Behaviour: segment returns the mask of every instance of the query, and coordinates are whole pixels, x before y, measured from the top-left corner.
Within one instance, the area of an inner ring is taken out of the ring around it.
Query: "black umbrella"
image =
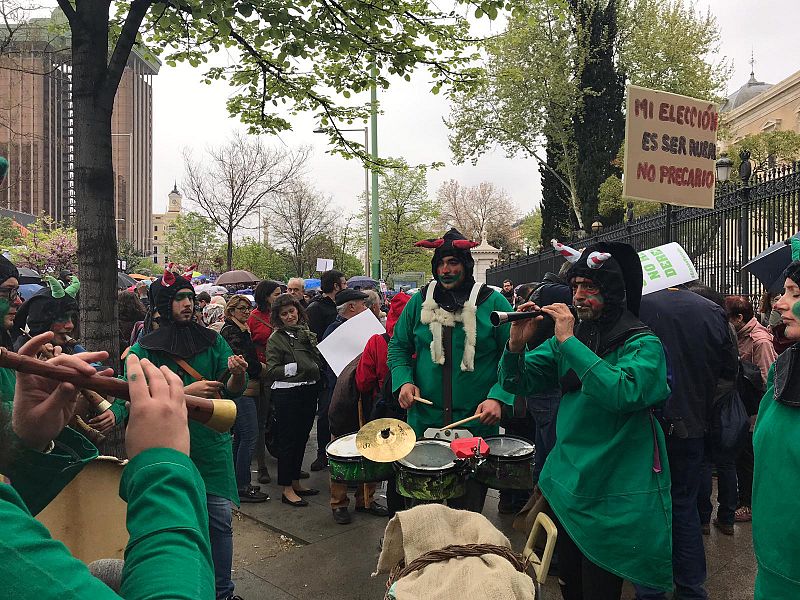
[[[20,277],[19,278],[19,284],[41,284],[41,278],[40,274],[36,271],[32,269],[24,267],[19,267],[18,269]]]
[[[136,286],[137,282],[127,274],[123,272],[118,271],[118,289],[126,289],[131,286]]]
[[[747,263],[740,269],[750,273],[762,282],[770,293],[782,293],[784,286],[784,280],[781,275],[785,269],[792,261],[792,254],[789,239],[770,246]],[[792,237],[800,239],[800,233]]]

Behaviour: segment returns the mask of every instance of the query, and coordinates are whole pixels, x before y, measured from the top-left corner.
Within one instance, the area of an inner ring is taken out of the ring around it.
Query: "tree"
[[[291,261],[289,256],[284,252],[277,250],[250,237],[246,237],[240,242],[235,244],[233,250],[233,268],[247,270],[261,279],[271,279],[285,281],[291,271]]]
[[[315,274],[313,262],[314,257],[333,257],[334,261],[334,268],[343,272],[346,278],[364,274],[363,264],[360,259],[347,251],[343,251],[341,246],[342,240],[330,235],[318,235],[310,241],[307,247],[310,260],[308,270],[304,272],[304,275],[310,275]]]
[[[117,258],[124,262],[126,266],[125,272],[129,273],[133,273],[135,268],[139,263],[140,259],[144,257],[143,253],[135,247],[133,243],[127,240],[118,240]]]
[[[11,217],[0,217],[0,250],[8,250],[20,244],[22,239],[22,235],[19,227]]]
[[[598,189],[608,176],[620,171],[611,164],[624,140],[625,120],[622,111],[624,96],[624,76],[619,71],[615,60],[618,40],[617,13],[618,0],[569,0],[575,16],[574,29],[577,46],[585,51],[582,68],[577,69],[577,83],[581,91],[580,104],[573,115],[574,144],[576,151],[576,192],[581,201],[581,219],[584,229],[595,220],[598,209]]]
[[[77,236],[75,229],[58,226],[50,217],[40,217],[28,229],[30,233],[22,237],[20,245],[11,252],[17,265],[37,270],[40,274],[48,273],[58,275],[63,269],[74,273],[78,265]],[[112,255],[115,261],[115,274],[116,272],[116,257]]]
[[[542,228],[543,224],[541,208],[536,208],[523,218],[520,225],[522,241],[526,248],[537,250],[544,247],[546,243],[549,243],[549,238],[546,242],[542,234]]]
[[[217,233],[215,224],[209,219],[195,212],[191,212],[184,214],[178,215],[166,235],[165,244],[170,261],[189,267],[196,264],[198,270],[207,272],[212,270],[214,257],[222,243]]]
[[[233,253],[233,234],[258,207],[264,206],[269,199],[286,191],[301,174],[308,156],[308,149],[292,152],[269,148],[261,138],[248,138],[236,132],[229,142],[219,147],[207,149],[207,161],[194,161],[189,150],[184,151],[186,178],[183,185],[189,201],[196,203],[202,211],[226,236],[226,260],[227,270],[232,269]]]
[[[440,229],[453,226],[469,239],[480,240],[485,236],[489,243],[507,252],[520,249],[515,246],[512,224],[517,220],[517,211],[505,192],[487,181],[473,187],[465,187],[454,180],[449,180],[440,186],[437,196],[437,202],[441,211],[439,217]]]
[[[278,106],[285,102],[293,112],[315,111],[322,115],[325,126],[366,114],[366,106],[339,106],[329,93],[347,95],[368,89],[372,83],[388,88],[388,75],[410,78],[410,73],[420,65],[430,69],[436,91],[444,80],[453,85],[467,85],[472,77],[458,74],[459,67],[472,60],[466,17],[411,0],[342,0],[333,4],[324,0],[293,0],[277,3],[260,0],[234,3],[222,0],[137,0],[116,3],[113,21],[110,17],[111,0],[57,0],[69,24],[71,36],[71,82],[74,125],[74,181],[80,269],[85,290],[81,295],[81,330],[87,348],[111,348],[116,342],[116,239],[111,141],[111,115],[117,89],[134,45],[143,41],[160,54],[168,47],[167,64],[185,60],[195,67],[206,62],[210,53],[230,47],[236,51],[238,61],[230,68],[210,69],[204,76],[209,80],[226,78],[238,91],[228,102],[228,109],[253,128],[274,133],[291,127]],[[502,0],[484,0],[479,13],[495,17]],[[335,128],[331,137],[346,149],[352,148]],[[137,37],[144,22],[143,39]]]
[[[738,170],[741,163],[740,152],[745,151],[750,152],[750,159],[754,164],[752,171],[753,175],[765,172],[774,167],[800,159],[800,133],[788,130],[786,131],[770,131],[748,135],[730,146],[728,150],[730,157],[734,162],[732,173],[738,177]]]
[[[549,182],[543,176],[543,193],[546,200],[543,212],[544,231],[565,231],[560,195],[567,198],[576,228],[587,229],[596,215],[596,196],[599,185],[616,169],[610,164],[620,142],[621,73],[633,83],[700,97],[714,96],[723,88],[731,69],[724,57],[715,61],[719,44],[719,28],[714,18],[697,12],[695,3],[682,0],[571,0],[567,3],[552,3],[545,0],[523,0],[523,6],[513,14],[503,34],[485,42],[486,61],[478,71],[481,82],[466,92],[455,93],[449,120],[452,132],[450,142],[456,160],[478,159],[483,152],[498,144],[511,156],[521,155],[537,159]],[[539,151],[544,144],[551,152],[545,160]],[[563,187],[558,193],[555,184]]]
[[[415,242],[432,236],[437,212],[435,204],[428,195],[426,169],[410,167],[403,160],[393,160],[400,166],[386,171],[382,174],[379,187],[379,222],[381,258],[384,272],[388,275],[407,271],[429,271],[430,255],[424,249],[414,247]]]
[[[330,208],[330,200],[304,182],[298,182],[287,192],[273,198],[269,206],[271,234],[278,244],[286,246],[290,253],[294,275],[300,276],[311,273],[315,264],[311,261],[319,256],[311,256],[311,241],[320,236],[329,235],[336,221],[336,216]]]
[[[540,178],[542,190],[541,212],[542,220],[541,238],[546,245],[551,239],[564,239],[573,230],[577,228],[577,220],[575,214],[570,207],[570,189],[563,185],[563,179],[558,175],[563,166],[561,154],[561,146],[548,135],[546,149],[546,163],[539,166]]]
[[[623,222],[626,218],[628,208],[630,203],[635,217],[640,217],[654,214],[663,209],[660,203],[637,200],[630,201],[622,196],[623,184],[622,180],[616,175],[610,175],[598,190],[598,198],[599,202],[598,211],[601,221],[606,227]]]
[[[619,25],[620,29],[619,60],[622,71],[627,74],[632,84],[679,94],[701,99],[720,100],[724,93],[732,68],[728,60],[720,55],[721,35],[717,21],[709,9],[705,13],[699,12],[696,0],[633,0],[620,3]]]

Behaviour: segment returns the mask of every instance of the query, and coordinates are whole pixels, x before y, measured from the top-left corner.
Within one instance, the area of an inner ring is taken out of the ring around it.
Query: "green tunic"
[[[800,532],[800,514],[797,507],[797,497],[800,486],[800,450],[797,443],[800,432],[800,408],[786,406],[774,400],[774,365],[769,369],[766,392],[761,402],[753,438],[755,462],[752,499],[752,529],[754,549],[759,568],[755,584],[755,600],[794,600],[800,597],[800,555],[798,551],[798,536]]]
[[[130,538],[126,549],[120,596],[91,574],[83,563],[73,557],[61,542],[52,539],[46,528],[31,516],[45,507],[85,464],[97,456],[97,450],[78,433],[66,428],[59,437],[56,449],[49,455],[28,451],[23,452],[9,473],[14,487],[0,483],[0,579],[3,583],[3,598],[58,598],[62,600],[76,600],[90,598],[94,600],[160,598],[195,600],[214,598],[214,571],[211,559],[205,493],[201,478],[188,457],[174,450],[161,448],[147,450],[135,457],[124,469],[120,486],[120,496],[128,502],[127,523]]]
[[[538,484],[562,525],[587,558],[603,568],[635,583],[663,590],[672,589],[672,556],[670,479],[663,433],[648,409],[663,402],[669,394],[664,353],[660,341],[652,333],[637,334],[601,359],[574,336],[560,345],[554,336],[535,350],[522,354],[506,351],[500,364],[500,380],[506,390],[525,395],[553,388],[571,368],[578,375],[583,389],[563,394],[559,409],[556,444],[545,462]],[[662,473],[654,473],[654,443],[658,445],[662,468]]]
[[[497,366],[509,336],[509,324],[496,328],[491,325],[489,316],[492,311],[510,311],[511,307],[503,296],[495,291],[477,307],[476,348],[473,371],[462,371],[460,367],[464,349],[465,332],[462,323],[457,323],[453,329],[452,342],[454,357],[443,366],[434,363],[431,357],[431,344],[433,337],[428,325],[421,322],[421,307],[425,294],[421,291],[412,296],[404,309],[395,326],[388,350],[388,365],[391,372],[393,391],[397,391],[404,383],[412,383],[420,387],[422,397],[433,401],[432,407],[415,401],[408,413],[408,422],[420,439],[428,427],[439,427],[472,415],[479,404],[488,398],[494,399],[509,405],[513,404],[514,396],[501,388],[497,381]],[[451,368],[453,393],[452,408],[452,420],[445,424],[443,413],[442,384],[442,373],[444,368]],[[498,426],[483,425],[475,421],[464,426],[476,436],[498,435]]]
[[[208,494],[224,497],[239,505],[239,500],[234,471],[231,436],[229,432],[219,433],[194,421],[189,420],[189,427],[191,442],[190,456],[204,480]],[[192,357],[185,362],[189,364],[208,380],[217,380],[228,367],[228,357],[232,356],[232,352],[227,342],[218,334],[215,344],[203,352]],[[141,358],[146,358],[157,366],[165,366],[181,377],[185,386],[197,381],[180,368],[177,364],[160,352],[152,352],[142,348],[138,343],[131,347],[130,352]],[[120,410],[120,404],[116,403],[112,407],[118,419],[126,417],[124,406]],[[232,397],[226,390],[224,395]]]
[[[6,368],[0,368],[0,402],[3,402],[10,406],[13,404],[16,381],[16,372],[14,369]]]

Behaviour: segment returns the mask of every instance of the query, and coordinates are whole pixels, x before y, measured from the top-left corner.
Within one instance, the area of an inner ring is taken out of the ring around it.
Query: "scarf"
[[[435,364],[444,365],[446,360],[443,344],[443,327],[455,327],[455,323],[462,322],[465,333],[465,345],[460,367],[462,372],[473,371],[476,343],[477,320],[476,316],[479,297],[483,289],[490,289],[478,283],[473,284],[467,297],[458,311],[452,311],[440,306],[436,299],[436,288],[440,287],[438,282],[431,282],[424,291],[425,295],[421,310],[421,322],[428,325],[433,337],[430,347],[431,359]]]

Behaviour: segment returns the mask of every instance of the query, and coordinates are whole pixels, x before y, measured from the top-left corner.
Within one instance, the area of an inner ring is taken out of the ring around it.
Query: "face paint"
[[[799,320],[800,320],[800,301],[796,301],[792,306],[791,311],[794,316]]]
[[[463,273],[452,273],[445,275],[440,275],[439,278],[440,281],[445,284],[451,284],[459,282],[463,277]]]

